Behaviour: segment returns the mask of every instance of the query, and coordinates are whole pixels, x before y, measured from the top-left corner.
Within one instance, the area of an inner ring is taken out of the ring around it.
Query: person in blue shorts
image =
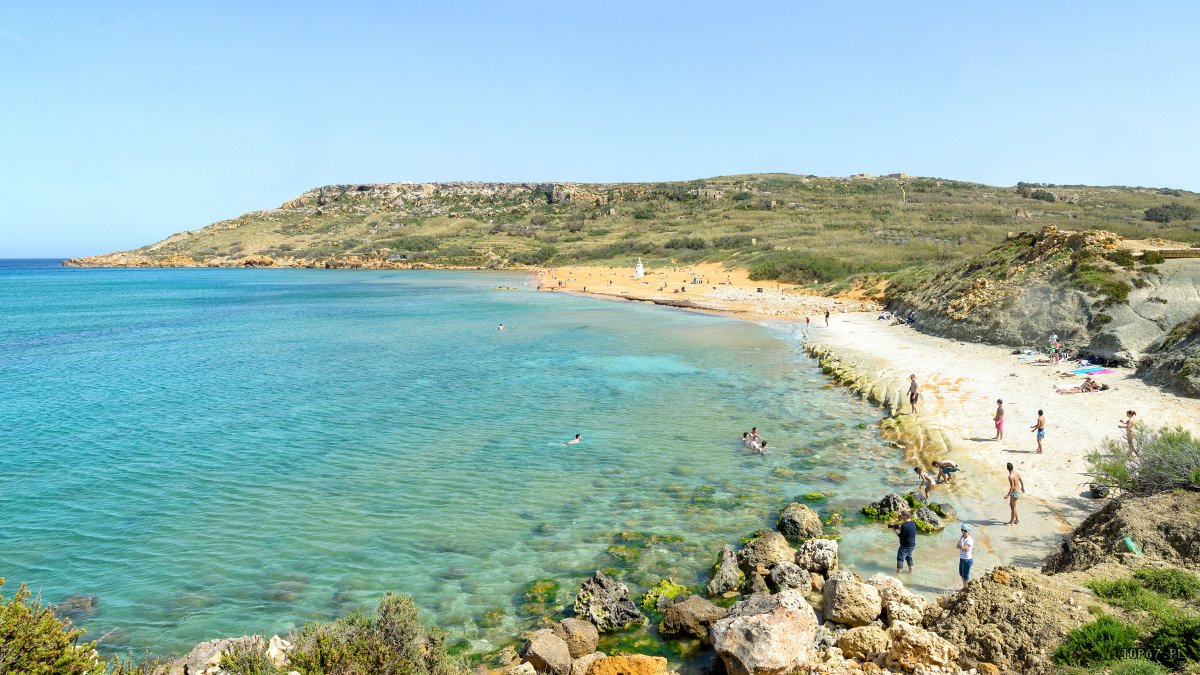
[[[959,574],[962,581],[962,588],[967,588],[970,577],[970,572],[973,565],[973,539],[970,535],[971,525],[964,522],[961,526],[961,535],[956,546],[959,552]]]
[[[911,512],[905,509],[902,513],[902,523],[898,526],[891,526],[897,528],[899,543],[896,560],[897,574],[901,572],[904,564],[907,563],[908,571],[912,573],[914,564],[912,555],[916,545],[916,525],[911,519]]]
[[[1043,441],[1045,437],[1045,424],[1046,424],[1043,410],[1039,409],[1037,419],[1031,430],[1032,431],[1036,432],[1037,446],[1037,453],[1039,454],[1043,453]]]

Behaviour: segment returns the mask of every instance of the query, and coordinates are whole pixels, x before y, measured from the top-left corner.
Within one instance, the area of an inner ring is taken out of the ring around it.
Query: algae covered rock
[[[574,603],[574,612],[576,616],[590,622],[603,632],[620,630],[629,626],[644,624],[647,619],[629,597],[629,592],[627,586],[598,571],[592,577],[584,581]]]
[[[659,625],[659,634],[669,637],[689,636],[706,639],[710,628],[713,623],[726,617],[728,611],[697,595],[693,595],[680,602],[676,602],[667,608]]]
[[[755,534],[737,554],[737,560],[741,569],[748,577],[756,573],[765,577],[769,572],[771,567],[780,562],[792,562],[795,557],[795,551],[788,543],[784,536],[778,532],[772,531],[760,531]]]
[[[789,540],[802,540],[820,536],[822,532],[822,524],[819,514],[805,504],[794,502],[788,504],[782,509],[777,522],[777,530]]]
[[[879,617],[882,611],[882,600],[876,588],[859,580],[849,571],[839,571],[830,576],[823,589],[823,611],[827,620],[853,627],[864,626],[873,622]]]
[[[653,610],[664,611],[676,598],[687,594],[687,588],[669,578],[661,580],[644,594],[641,601],[641,607],[648,611]]]
[[[706,593],[711,597],[717,597],[732,592],[737,591],[745,580],[745,576],[739,568],[733,549],[726,545],[720,552],[718,561],[713,571],[713,576],[706,588]]]
[[[811,539],[800,544],[795,557],[795,563],[804,570],[827,577],[838,568],[838,541],[827,539]]]
[[[713,624],[709,634],[714,649],[721,658],[729,675],[784,675],[798,670],[808,662],[813,653],[813,646],[818,627],[816,616],[812,608],[798,591],[788,590],[772,596],[759,596],[734,604],[727,617]]]
[[[598,643],[599,635],[597,627],[588,621],[573,617],[564,619],[554,626],[553,632],[566,642],[572,659],[577,659],[596,650]]]
[[[927,506],[923,506],[913,511],[913,519],[918,522],[918,529],[932,531],[941,531],[945,529],[945,525],[941,517],[933,510]],[[921,528],[922,523],[926,526]]]

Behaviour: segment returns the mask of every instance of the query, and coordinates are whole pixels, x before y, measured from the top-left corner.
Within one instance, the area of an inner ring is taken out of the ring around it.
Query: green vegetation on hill
[[[916,266],[936,267],[987,252],[1013,230],[1037,230],[1049,224],[1075,230],[1104,229],[1129,238],[1159,237],[1200,244],[1200,235],[1184,217],[1200,209],[1200,195],[1176,190],[1020,184],[1016,189],[950,180],[901,176],[833,178],[779,174],[752,174],[673,183],[601,184],[513,184],[477,183],[348,185],[314,189],[276,209],[257,211],[178,235],[141,249],[83,263],[158,261],[174,258],[218,265],[260,264],[256,257],[266,256],[281,264],[308,264],[314,261],[360,260],[492,267],[589,263],[629,263],[639,255],[649,263],[718,261],[751,270],[754,278],[809,284],[833,284]],[[1161,212],[1166,194],[1172,199],[1168,215],[1157,222],[1146,219]]]

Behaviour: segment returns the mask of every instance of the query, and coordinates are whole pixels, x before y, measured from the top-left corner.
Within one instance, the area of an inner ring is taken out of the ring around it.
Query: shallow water
[[[782,504],[797,494],[828,490],[835,495],[817,508],[850,512],[882,493],[901,458],[876,436],[878,411],[830,387],[783,328],[641,305],[531,292],[523,276],[490,273],[279,270],[80,270],[0,261],[0,449],[0,577],[27,583],[51,603],[73,594],[97,594],[100,610],[81,623],[108,648],[176,654],[209,637],[275,631],[373,606],[385,589],[412,594],[427,617],[481,649],[506,642],[538,617],[567,605],[580,581],[597,568],[613,568],[637,592],[667,574],[699,586],[719,547],[767,525]],[[843,557],[851,562],[894,548],[894,538],[876,528],[849,529]],[[750,455],[736,439],[753,424],[759,426],[774,452],[764,457]],[[553,578],[562,588],[527,593],[529,581]],[[584,443],[561,446],[578,431]]]

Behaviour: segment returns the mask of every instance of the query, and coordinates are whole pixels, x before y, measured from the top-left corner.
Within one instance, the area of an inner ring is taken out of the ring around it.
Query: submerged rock
[[[773,596],[760,596],[737,603],[731,608],[729,616],[713,624],[709,634],[714,649],[721,658],[729,675],[783,675],[799,670],[811,658],[818,625],[813,609],[799,592],[789,589]]]
[[[74,622],[94,616],[99,610],[99,600],[97,595],[70,595],[51,609],[59,619],[68,619]]]
[[[629,597],[629,592],[627,586],[598,571],[592,577],[584,581],[574,603],[574,611],[577,616],[592,623],[602,632],[616,631],[632,625],[645,623],[647,619]]]
[[[808,506],[794,501],[785,506],[780,513],[777,523],[777,530],[787,538],[793,540],[802,540],[820,536],[822,532],[822,524],[819,514]]]
[[[726,546],[720,552],[718,562],[714,568],[713,577],[706,588],[706,593],[711,597],[717,597],[738,589],[744,581],[744,575],[739,568],[732,547]]]
[[[693,595],[680,602],[674,603],[667,608],[659,625],[659,634],[668,637],[689,636],[706,639],[712,624],[726,617],[728,611],[697,595]]]

